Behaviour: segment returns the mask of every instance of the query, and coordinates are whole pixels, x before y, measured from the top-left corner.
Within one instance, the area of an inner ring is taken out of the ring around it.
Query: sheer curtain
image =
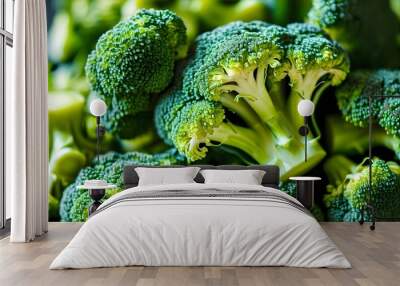
[[[11,231],[10,242],[28,242],[47,231],[48,225],[48,138],[47,107],[47,34],[45,0],[17,0],[15,4],[14,60],[13,85],[13,93],[8,104],[9,108],[6,112],[7,131],[6,148],[7,152],[6,156],[7,168],[6,187],[11,188]]]

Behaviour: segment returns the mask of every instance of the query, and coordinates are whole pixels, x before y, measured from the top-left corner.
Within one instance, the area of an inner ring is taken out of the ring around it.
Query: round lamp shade
[[[98,116],[102,116],[106,113],[107,109],[107,106],[103,100],[99,99],[94,99],[90,104],[90,113],[95,116],[100,117]]]
[[[300,101],[297,108],[298,110],[298,112],[301,116],[306,117],[311,116],[314,112],[314,104],[311,100],[305,99],[304,99]]]

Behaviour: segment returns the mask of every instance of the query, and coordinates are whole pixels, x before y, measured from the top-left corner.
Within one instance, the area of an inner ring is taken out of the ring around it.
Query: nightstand
[[[81,189],[87,189],[89,193],[89,196],[92,198],[93,202],[89,207],[88,210],[89,216],[97,210],[97,209],[101,204],[101,200],[104,196],[106,191],[106,189],[112,189],[116,188],[116,185],[110,184],[102,180],[87,180],[89,181],[85,181],[84,185],[81,185],[76,188]]]
[[[295,181],[297,186],[296,189],[296,196],[299,201],[308,209],[311,209],[312,206],[313,208],[314,202],[315,181],[319,181],[322,179],[319,177],[307,177],[303,176],[303,177],[299,176],[301,177],[291,177],[288,179]]]

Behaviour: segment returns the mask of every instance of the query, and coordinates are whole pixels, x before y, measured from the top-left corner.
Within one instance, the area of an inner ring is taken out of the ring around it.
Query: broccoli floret
[[[72,221],[77,222],[79,222],[86,221],[88,217],[88,209],[91,204],[92,204],[92,200],[89,195],[88,191],[84,191],[79,193],[79,195],[74,201],[69,213],[69,215],[72,219]],[[114,189],[110,189],[112,190],[106,190],[104,197],[102,201],[103,201],[109,198],[113,195],[120,191],[121,190]]]
[[[82,169],[73,184],[69,185],[63,194],[60,205],[60,216],[62,221],[84,221],[87,217],[87,207],[89,207],[91,203],[87,190],[76,189],[76,187],[83,184],[86,180],[101,179],[113,184],[117,186],[116,192],[122,191],[121,190],[123,186],[122,174],[124,166],[131,165],[148,165],[152,166],[163,165],[171,165],[183,163],[186,161],[177,153],[175,149],[171,149],[162,153],[152,155],[138,152],[130,152],[122,154],[115,152],[109,152],[100,156],[98,160],[93,161],[92,165]],[[114,191],[107,191],[106,198],[115,193]]]
[[[352,216],[352,212],[348,201],[343,194],[342,189],[338,189],[333,186],[328,186],[327,193],[324,197],[324,202],[327,209],[327,217],[329,221],[340,222],[344,221],[345,217],[348,218]],[[350,215],[346,214],[350,213]]]
[[[215,46],[212,50],[202,66],[196,73],[198,93],[212,100],[219,101],[223,101],[227,97],[231,97],[240,104],[244,105],[248,104],[254,111],[276,134],[278,139],[285,141],[287,133],[281,128],[285,125],[279,122],[280,118],[279,113],[280,111],[276,109],[267,89],[266,84],[266,77],[269,70],[273,73],[273,69],[280,66],[285,52],[284,47],[281,47],[272,40],[260,33],[248,33],[241,36],[234,36]]]
[[[368,126],[369,114],[369,96],[379,96],[382,98],[373,98],[371,104],[372,115],[374,120],[385,129],[387,133],[396,136],[400,137],[400,118],[398,115],[400,112],[400,98],[385,98],[385,96],[400,95],[400,70],[393,70],[381,69],[372,71],[366,70],[358,70],[351,72],[348,78],[336,91],[336,95],[339,108],[347,121],[357,126],[364,127]]]
[[[328,209],[328,216],[334,216],[336,221],[340,219],[354,221],[360,217],[362,208],[368,203],[372,204],[380,217],[397,217],[400,212],[400,169],[398,164],[393,162],[386,162],[377,158],[373,158],[372,169],[372,191],[370,195],[369,190],[369,169],[364,162],[358,165],[342,155],[335,155],[327,160],[324,164],[324,170],[328,177],[330,184],[327,189],[327,195],[323,198]],[[338,216],[343,214],[343,218]]]
[[[297,110],[298,103],[302,98],[312,100],[316,105],[320,97],[327,87],[339,85],[346,77],[349,71],[349,60],[346,53],[337,43],[330,40],[316,30],[302,24],[297,24],[298,26],[304,25],[303,29],[298,28],[292,30],[296,33],[296,38],[293,44],[289,45],[287,53],[288,64],[287,65],[287,71],[292,89],[288,102],[290,115],[297,126],[302,125],[303,119],[298,113]]]
[[[327,146],[329,146],[329,152],[333,154],[356,155],[363,155],[368,150],[369,142],[369,133],[367,128],[363,128],[357,127],[352,124],[347,122],[339,115],[328,116],[325,128]],[[400,138],[393,136],[387,134],[383,129],[378,126],[373,126],[373,136],[371,137],[372,147],[384,147],[394,152],[398,159],[400,159]]]
[[[121,22],[100,37],[95,48],[88,57],[86,68],[86,73],[93,90],[104,99],[108,106],[108,111],[104,118],[106,129],[122,138],[131,138],[149,130],[147,127],[151,125],[151,118],[153,95],[165,89],[173,78],[175,60],[185,56],[187,47],[186,40],[186,29],[181,19],[172,12],[165,10],[142,9],[130,18]]]
[[[289,181],[284,182],[280,184],[280,190],[295,198],[297,197],[297,189],[296,182],[294,181],[289,180]]]
[[[280,166],[283,180],[292,175],[304,173],[320,161],[326,155],[316,139],[309,138],[309,160],[304,164],[304,145],[303,140],[296,131],[296,127],[285,114],[287,111],[285,105],[286,97],[281,88],[287,72],[282,66],[287,66],[286,49],[296,38],[286,28],[258,21],[246,22],[235,22],[199,36],[190,57],[181,68],[180,76],[159,102],[156,107],[155,120],[158,132],[167,144],[175,145],[191,162],[206,157],[207,146],[218,145],[230,145],[252,157],[255,162],[262,164],[275,164]],[[205,118],[207,114],[213,114],[212,118]]]
[[[256,160],[267,160],[267,155],[265,149],[261,147],[262,145],[258,137],[258,134],[251,129],[239,126],[229,122],[224,122],[225,115],[223,107],[217,103],[204,100],[187,103],[180,111],[174,119],[172,123],[173,128],[170,137],[174,139],[174,144],[178,150],[185,154],[191,162],[204,158],[208,150],[206,146],[222,144],[238,148],[251,156]]]
[[[139,10],[137,14],[126,20],[119,23],[112,29],[101,36],[96,44],[96,48],[89,56],[86,68],[88,78],[94,90],[105,96],[129,96],[133,94],[154,93],[162,91],[169,83],[173,76],[174,61],[186,45],[185,27],[180,18],[168,10]]]
[[[397,37],[400,33],[400,26],[395,13],[391,8],[389,0],[313,0],[313,5],[308,15],[308,21],[320,27],[329,34],[332,38],[340,43],[350,54],[352,65],[362,68],[398,67],[400,63],[400,48],[397,42]]]
[[[317,36],[322,36],[326,37],[327,36],[325,32],[320,28],[317,26],[311,24],[305,23],[301,23],[295,22],[297,23],[291,23],[287,25],[287,28],[290,33],[295,36],[297,41],[300,42],[303,38]]]

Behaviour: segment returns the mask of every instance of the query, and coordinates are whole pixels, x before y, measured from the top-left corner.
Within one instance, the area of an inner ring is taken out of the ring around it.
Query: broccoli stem
[[[127,152],[138,151],[145,149],[145,148],[150,146],[154,143],[157,142],[157,137],[154,129],[150,129],[144,133],[135,137],[131,139],[121,139],[119,142],[123,151]]]
[[[224,94],[222,95],[221,95],[219,100],[224,107],[237,114],[251,127],[259,126],[260,124],[260,120],[258,117],[251,108],[246,102],[240,101],[235,100],[234,96],[233,96],[229,94]]]
[[[211,141],[209,144],[216,142],[238,148],[249,155],[260,164],[270,164],[279,166],[281,171],[281,179],[285,180],[292,176],[303,174],[310,170],[324,158],[326,154],[324,150],[320,146],[318,141],[314,139],[309,142],[308,149],[308,159],[306,163],[304,160],[304,145],[301,145],[299,141],[293,140],[293,144],[288,148],[284,148],[276,144],[274,139],[270,134],[266,133],[267,137],[261,137],[257,131],[247,128],[234,125],[230,123],[223,123],[217,128],[215,128],[213,133],[207,137]]]
[[[49,165],[49,171],[62,181],[64,185],[68,184],[73,180],[80,170],[80,169],[84,167],[86,163],[86,158],[85,154],[80,151],[74,144],[74,139],[72,135],[55,129],[52,133],[52,147],[50,160]]]
[[[277,148],[277,153],[275,153],[275,157],[280,159],[273,164],[277,164],[280,168],[281,172],[281,178],[283,181],[288,179],[289,177],[304,174],[311,170],[314,167],[326,156],[326,153],[319,143],[319,141],[315,138],[308,141],[308,157],[305,163],[304,156],[304,150],[305,146],[297,140],[292,140],[293,144],[288,148]]]
[[[308,161],[304,163],[304,144],[302,140],[288,120],[281,112],[277,110],[271,97],[265,86],[265,78],[266,68],[258,68],[256,74],[256,79],[254,76],[254,70],[245,73],[242,71],[238,72],[231,70],[227,70],[225,75],[219,76],[219,79],[223,81],[222,89],[226,91],[233,91],[237,93],[236,98],[232,94],[225,93],[220,97],[220,101],[225,107],[239,115],[257,134],[256,140],[269,156],[267,160],[252,155],[252,151],[237,147],[250,155],[260,164],[273,164],[278,165],[281,169],[281,176],[284,180],[291,176],[307,173],[308,171],[324,158],[326,154],[319,144],[317,140],[310,140],[308,146]],[[238,101],[238,99],[243,97],[244,101]]]
[[[209,135],[209,139],[216,142],[234,147],[239,149],[243,151],[249,155],[255,160],[260,163],[267,162],[271,160],[271,155],[266,150],[264,142],[260,142],[260,136],[256,132],[251,129],[243,127],[238,126],[231,123],[222,123],[216,128],[215,128],[213,133]]]
[[[351,155],[356,154],[360,155],[365,153],[368,149],[369,143],[368,129],[358,127],[346,122],[339,116],[330,116],[326,122],[327,141],[330,148],[330,152]],[[400,138],[393,136],[387,135],[383,129],[375,126],[373,129],[372,143],[372,147],[384,147],[394,152],[396,156],[400,159]]]
[[[227,94],[223,94],[220,98],[221,104],[229,110],[235,113],[241,117],[247,125],[253,129],[257,132],[259,136],[266,140],[267,138],[271,138],[270,132],[265,127],[265,125],[260,119],[254,111],[247,103],[243,101],[239,101],[239,102],[235,100],[234,96]]]
[[[266,79],[267,67],[260,66],[255,69],[247,70],[235,70],[225,69],[226,74],[218,78],[223,81],[224,84],[220,87],[221,90],[229,92],[235,92],[236,94],[235,100],[238,101],[243,98],[265,124],[271,129],[272,133],[276,140],[276,144],[284,146],[287,146],[292,139],[292,134],[288,123],[284,118],[283,114],[276,109],[271,97],[266,87]]]
[[[335,155],[326,160],[323,167],[324,171],[328,178],[330,184],[336,186],[338,186],[343,183],[347,175],[353,173],[353,172],[357,167],[357,166],[354,162],[342,155]]]
[[[288,111],[293,123],[297,126],[301,126],[303,123],[303,118],[298,114],[297,107],[299,102],[303,99],[308,99],[313,101],[315,105],[316,105],[322,94],[331,84],[330,80],[324,82],[318,83],[321,78],[327,73],[326,71],[316,70],[312,70],[307,72],[307,73],[304,77],[300,75],[296,77],[301,79],[294,81],[289,97],[288,102]]]

